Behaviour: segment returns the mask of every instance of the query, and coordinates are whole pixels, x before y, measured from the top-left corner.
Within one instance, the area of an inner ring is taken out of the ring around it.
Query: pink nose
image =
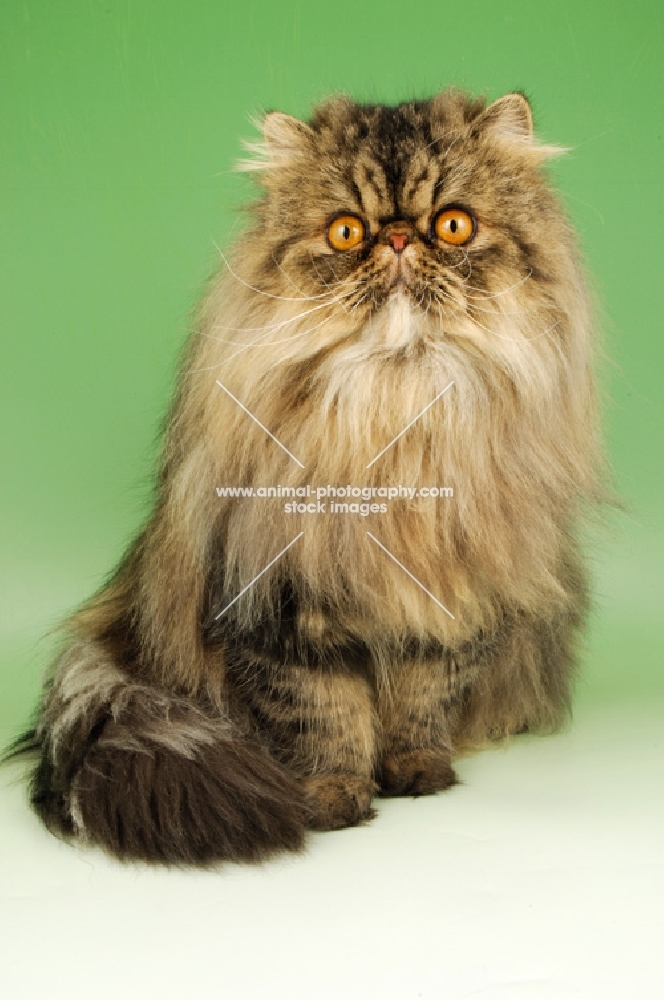
[[[392,233],[389,237],[389,241],[393,249],[397,253],[401,253],[404,249],[408,242],[408,235],[404,233]]]

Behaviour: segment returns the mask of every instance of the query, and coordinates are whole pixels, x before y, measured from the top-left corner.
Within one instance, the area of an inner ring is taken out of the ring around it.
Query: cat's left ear
[[[261,121],[253,120],[253,124],[263,133],[263,142],[243,142],[243,147],[252,154],[252,158],[239,161],[236,168],[242,171],[261,170],[287,166],[289,162],[312,150],[314,134],[312,129],[305,123],[285,113],[276,111],[265,114]]]
[[[540,143],[534,134],[532,112],[527,98],[521,93],[516,92],[508,94],[489,105],[481,115],[481,125],[483,130],[497,140],[508,144],[542,159],[561,155],[568,151],[565,147]]]

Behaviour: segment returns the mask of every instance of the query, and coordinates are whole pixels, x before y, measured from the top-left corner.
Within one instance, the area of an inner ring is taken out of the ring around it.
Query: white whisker
[[[426,150],[440,141],[448,135],[456,133],[457,137],[448,149],[455,143],[459,141],[461,133],[459,129],[450,129],[435,138],[428,144],[423,148]]]
[[[485,300],[489,300],[500,297],[521,286],[532,276],[532,269],[529,269],[528,273],[523,277],[513,284],[495,293],[484,293],[481,289],[473,288],[473,292],[479,293],[476,295],[469,295],[466,289],[464,290],[466,295],[469,300],[476,299],[479,301]]]
[[[303,318],[308,315],[336,302],[340,302],[353,293],[347,293],[344,295],[326,297],[326,300],[292,317],[287,318],[279,322],[256,327],[249,327],[237,328],[215,323],[211,328],[213,330],[224,330],[227,332],[235,332],[239,333],[265,331],[269,332],[278,330],[295,322]],[[210,334],[200,331],[200,335],[219,342],[232,344],[237,342],[218,337],[215,337]]]
[[[333,292],[333,286],[328,283],[321,273],[314,259],[312,252],[310,250],[309,254],[312,264],[319,278],[328,289]],[[337,286],[352,283],[347,279],[342,280],[338,279],[330,261],[327,261],[332,271],[335,276],[335,280],[334,284]],[[343,309],[346,309],[345,304]]]
[[[271,255],[273,262],[283,275],[286,279],[289,284],[305,299],[308,295],[299,288],[297,284],[292,280],[283,267],[276,258],[274,251]]]
[[[491,336],[517,343],[529,343],[542,337],[547,336],[559,325],[559,321],[556,321],[544,331],[531,337],[524,336],[518,338],[500,334],[493,330],[491,330],[471,317],[473,324],[479,327]]]
[[[247,282],[234,271],[225,255],[214,240],[213,243],[230,274],[243,285],[256,293],[272,299],[284,301],[297,301],[316,300],[324,297],[323,295],[290,297],[268,292],[252,285]]]
[[[308,328],[304,331],[281,340],[261,344],[265,337],[278,328],[288,325],[297,319],[349,297],[354,293],[350,292],[342,296],[331,298],[315,307],[298,316],[271,326],[259,337],[248,343],[235,342],[213,337],[209,334],[200,334],[209,338],[220,342],[239,345],[239,350],[230,355],[218,364],[189,370],[186,374],[191,374],[215,370],[228,363],[244,351],[260,344],[265,347],[286,342],[306,335],[317,329],[334,317],[331,316],[325,317],[320,323]]]
[[[444,284],[434,285],[436,295],[441,295],[459,307],[460,305]],[[471,307],[473,311],[484,313],[492,317],[496,317],[498,315],[496,307],[490,308],[478,305],[472,300]],[[507,316],[518,316],[523,313],[518,310],[504,310],[500,309],[500,315]],[[465,288],[462,293],[465,294]],[[467,300],[469,298],[466,294]]]
[[[291,341],[308,335],[321,327],[332,319],[332,316],[327,316],[317,324],[287,338],[275,341],[269,341],[266,343],[258,343],[262,338],[245,345],[218,364],[195,369],[190,369],[186,374],[192,374],[207,371],[214,371],[224,366],[244,351],[257,346],[266,348],[273,345],[287,343]]]

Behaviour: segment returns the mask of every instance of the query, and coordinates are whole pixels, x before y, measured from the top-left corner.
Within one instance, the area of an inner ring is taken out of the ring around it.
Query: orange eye
[[[467,212],[459,208],[449,208],[439,212],[434,221],[434,232],[439,239],[446,243],[454,245],[461,245],[467,243],[475,233],[475,223],[473,217]]]
[[[352,249],[365,239],[365,226],[361,219],[353,215],[341,215],[331,222],[327,231],[327,238],[330,245],[333,249],[340,251]]]

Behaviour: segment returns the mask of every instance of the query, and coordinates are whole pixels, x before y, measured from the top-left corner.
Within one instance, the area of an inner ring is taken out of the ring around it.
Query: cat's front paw
[[[382,759],[380,784],[382,794],[387,796],[410,795],[416,796],[430,794],[446,789],[458,781],[447,751],[429,748],[387,754]]]
[[[304,783],[310,828],[316,830],[332,830],[356,825],[373,817],[375,813],[371,805],[372,799],[379,787],[371,779],[349,774],[328,774],[320,773],[306,778]]]

